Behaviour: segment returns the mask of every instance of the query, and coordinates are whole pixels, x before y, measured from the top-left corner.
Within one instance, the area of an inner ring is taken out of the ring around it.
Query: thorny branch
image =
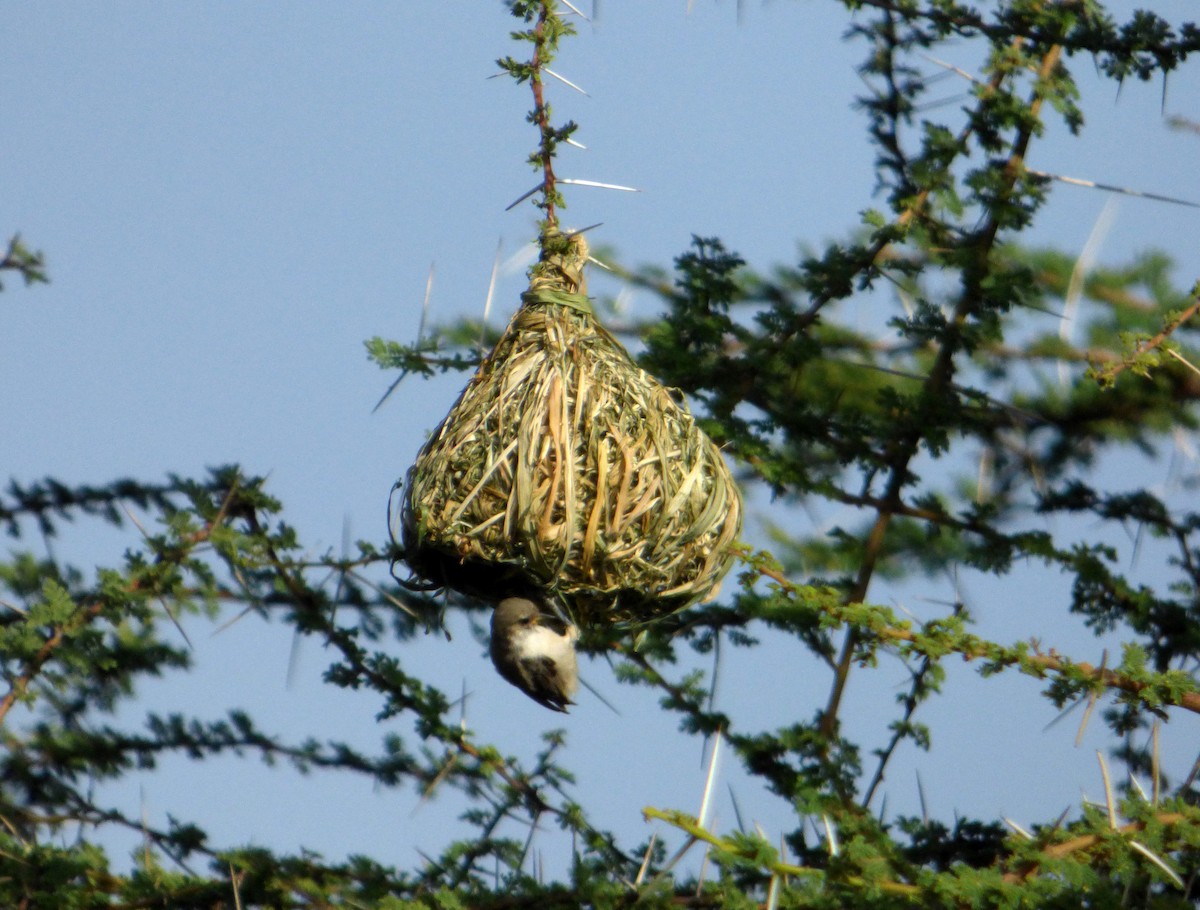
[[[104,610],[104,604],[98,601],[76,611],[71,620],[56,627],[36,653],[27,661],[23,670],[13,681],[8,691],[0,700],[0,724],[4,723],[5,718],[13,706],[25,693],[29,686],[56,652],[69,638],[72,633],[85,626],[98,616]]]
[[[1017,666],[1030,675],[1040,676],[1050,673],[1061,675],[1069,673],[1076,674],[1100,686],[1139,695],[1152,687],[1148,683],[1127,677],[1113,670],[1098,668],[1087,662],[1076,662],[1053,651],[1042,653],[1034,649],[1032,653],[1019,653],[1017,649],[1006,649],[974,636],[964,635],[955,640],[938,642],[947,650],[958,654],[966,660],[987,660],[999,665]],[[921,635],[911,629],[888,625],[871,625],[869,634],[884,643],[921,644]],[[780,572],[765,566],[758,566],[756,571],[775,582],[791,594],[798,594],[800,589]],[[1200,713],[1200,691],[1180,692],[1171,703],[1195,713]]]
[[[530,65],[532,73],[530,80],[534,103],[533,116],[541,137],[541,162],[543,170],[542,193],[547,230],[556,228],[558,224],[555,208],[556,188],[556,177],[553,169],[554,149],[554,132],[549,120],[549,112],[545,101],[542,71],[545,48],[544,42],[547,18],[553,14],[549,3],[542,3],[534,30],[534,50]]]
[[[1149,339],[1135,343],[1133,351],[1118,362],[1109,365],[1095,372],[1096,381],[1104,387],[1110,386],[1122,372],[1132,368],[1137,369],[1140,358],[1158,349],[1171,335],[1200,311],[1200,296],[1196,296],[1189,306],[1169,320],[1162,330]]]
[[[892,442],[884,460],[889,466],[889,476],[883,497],[885,507],[879,512],[864,541],[862,560],[852,589],[847,598],[848,603],[864,602],[892,518],[907,480],[909,464],[917,453],[922,439],[921,423],[917,423]],[[955,371],[955,357],[959,353],[962,330],[981,296],[973,282],[980,279],[964,275],[964,288],[942,338],[942,345],[920,393],[920,402],[936,401],[952,379]],[[826,708],[822,718],[822,732],[829,738],[837,728],[837,717],[857,645],[857,634],[852,627],[846,633]],[[1007,189],[1011,191],[1017,181],[1034,128],[1026,125],[1017,135],[1004,170]],[[986,224],[973,241],[975,255],[982,263],[986,263],[1001,227],[995,213],[990,213]],[[1062,55],[1062,47],[1054,44],[1043,56],[1038,77],[1044,81],[1057,65]],[[1029,122],[1037,122],[1044,98],[1035,91],[1029,102]],[[1004,70],[999,70],[988,87],[992,91],[999,90]],[[988,274],[985,266],[979,270],[979,276]]]

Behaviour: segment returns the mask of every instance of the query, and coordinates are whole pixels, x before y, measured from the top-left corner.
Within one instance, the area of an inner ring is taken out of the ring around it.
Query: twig
[[[24,694],[33,680],[58,649],[68,639],[69,635],[86,625],[99,615],[103,609],[103,603],[98,601],[82,609],[69,621],[58,626],[26,664],[24,670],[13,682],[9,690],[0,700],[0,725],[2,725],[10,709]]]
[[[1004,648],[974,636],[964,636],[957,642],[943,642],[939,644],[960,655],[967,661],[985,659],[999,665],[1010,666],[1016,665],[1026,674],[1040,677],[1049,672],[1061,675],[1071,672],[1099,685],[1137,695],[1150,687],[1150,683],[1130,678],[1115,671],[1093,666],[1086,662],[1074,662],[1054,652],[1017,655],[1017,649]],[[873,625],[868,630],[870,635],[885,643],[919,643],[920,635],[905,627]],[[796,593],[799,588],[779,571],[760,565],[755,571],[779,584],[789,593]],[[1200,692],[1181,692],[1171,704],[1194,713],[1200,713]]]
[[[1146,341],[1138,343],[1132,356],[1128,356],[1097,373],[1097,378],[1104,386],[1112,383],[1118,376],[1137,362],[1137,358],[1161,346],[1177,329],[1200,311],[1200,295],[1195,295],[1189,306],[1168,322],[1161,331]],[[1186,364],[1194,369],[1191,364]]]
[[[551,2],[542,2],[534,32],[535,39],[533,56],[531,62],[532,74],[530,80],[534,103],[533,117],[541,136],[541,161],[543,172],[542,192],[543,196],[542,206],[544,211],[547,228],[557,228],[558,220],[555,210],[556,178],[553,168],[554,144],[554,132],[549,121],[549,112],[545,103],[541,72],[547,62],[545,43],[546,21],[553,13]]]

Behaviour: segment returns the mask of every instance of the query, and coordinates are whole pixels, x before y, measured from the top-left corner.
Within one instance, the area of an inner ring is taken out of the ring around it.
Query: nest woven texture
[[[687,407],[635,363],[622,346],[598,323],[587,301],[582,270],[588,252],[581,236],[551,235],[518,312],[418,457],[408,476],[402,516],[406,559],[415,572],[437,583],[492,600],[515,593],[545,593],[559,600],[579,623],[634,623],[647,621],[710,597],[729,567],[743,511],[738,489],[718,449],[696,424]]]

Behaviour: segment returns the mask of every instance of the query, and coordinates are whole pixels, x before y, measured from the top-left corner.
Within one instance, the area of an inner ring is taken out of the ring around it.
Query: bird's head
[[[578,687],[578,669],[575,645],[579,633],[576,627],[542,611],[536,603],[526,598],[512,597],[501,600],[494,610],[492,619],[490,652],[493,663],[501,676],[547,708],[565,713]]]

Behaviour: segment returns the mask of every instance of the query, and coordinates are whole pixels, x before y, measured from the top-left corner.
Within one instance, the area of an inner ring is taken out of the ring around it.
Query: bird
[[[578,667],[575,646],[580,631],[573,623],[563,622],[541,610],[534,601],[520,597],[508,597],[501,600],[494,609],[491,624],[490,656],[500,676],[545,707],[565,714],[578,687]],[[564,628],[560,633],[555,626]]]

